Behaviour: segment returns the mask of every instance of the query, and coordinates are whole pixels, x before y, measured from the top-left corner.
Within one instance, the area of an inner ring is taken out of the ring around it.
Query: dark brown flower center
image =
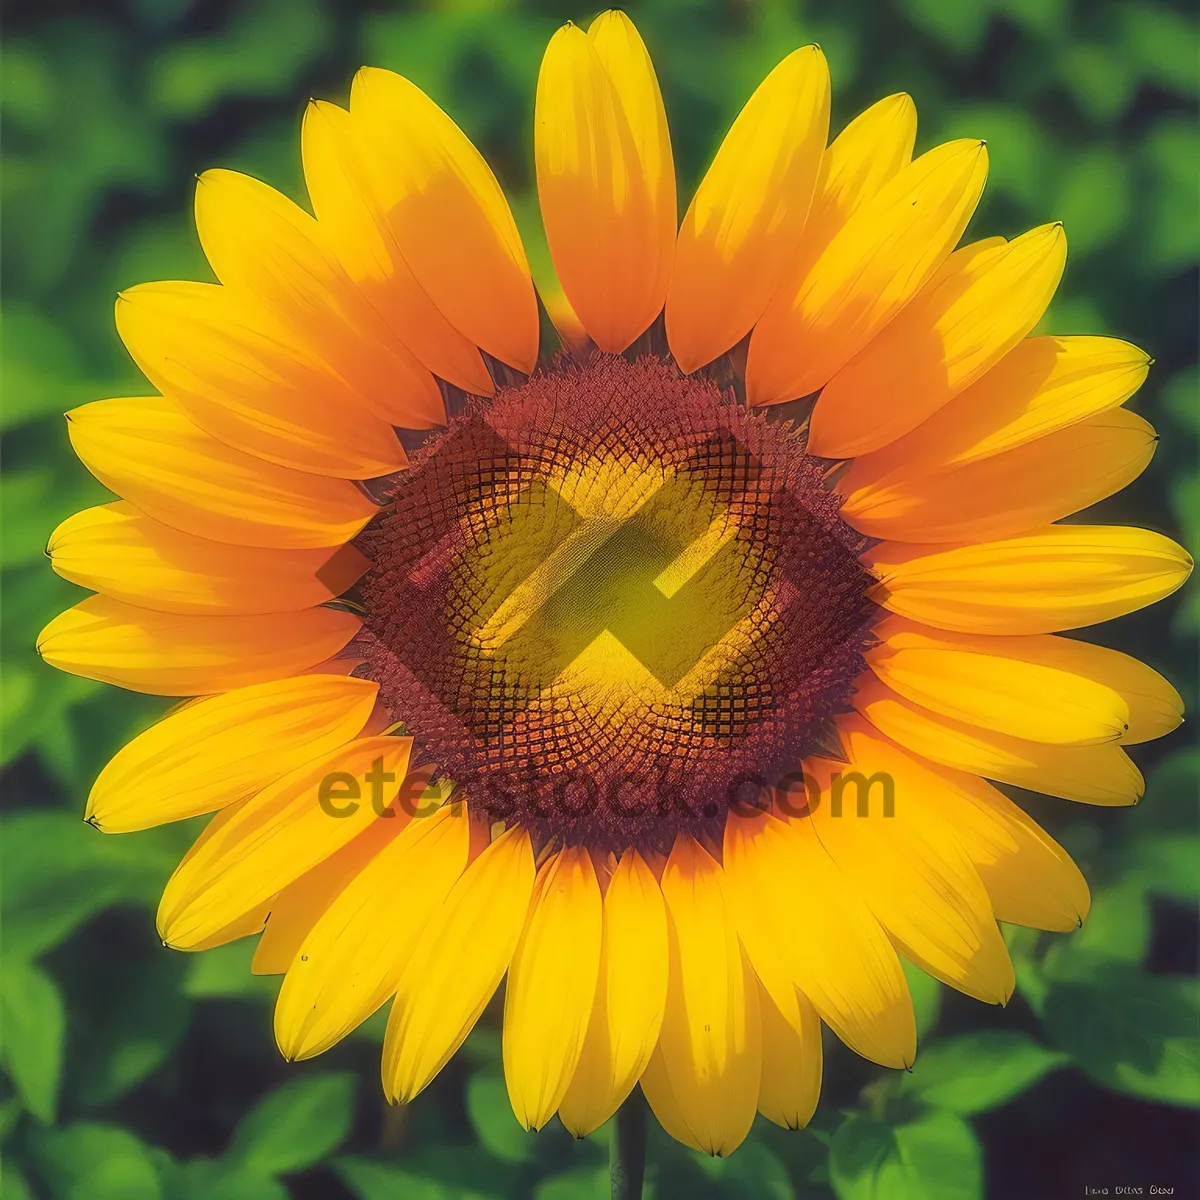
[[[863,541],[838,518],[838,499],[824,482],[829,464],[805,454],[803,433],[745,410],[731,394],[653,357],[596,356],[588,365],[547,370],[461,417],[417,455],[391,502],[360,541],[375,565],[362,582],[364,668],[392,712],[488,820],[524,823],[540,841],[556,836],[602,848],[668,848],[678,830],[718,835],[731,802],[750,800],[830,742],[830,719],[847,705],[875,613],[868,574],[857,560]]]

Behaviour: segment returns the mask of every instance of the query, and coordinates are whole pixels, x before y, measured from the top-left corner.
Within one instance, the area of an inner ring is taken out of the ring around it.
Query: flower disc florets
[[[585,365],[563,364],[475,406],[424,448],[361,543],[376,564],[362,583],[364,672],[428,753],[491,822],[518,820],[538,836],[603,847],[669,848],[678,830],[719,832],[730,804],[752,800],[828,742],[830,718],[846,708],[876,610],[868,595],[872,580],[857,558],[864,541],[838,518],[839,499],[825,484],[829,463],[805,454],[803,431],[746,411],[730,392],[653,357],[597,356]]]

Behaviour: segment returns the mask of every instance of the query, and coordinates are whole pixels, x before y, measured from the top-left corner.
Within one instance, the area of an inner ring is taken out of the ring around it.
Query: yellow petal
[[[637,851],[627,850],[611,879],[604,898],[604,929],[596,995],[581,1057],[558,1112],[564,1125],[575,1137],[583,1137],[598,1128],[615,1113],[643,1073],[658,1040],[666,1002],[668,949],[665,908],[658,882]]]
[[[466,866],[469,837],[469,819],[462,805],[452,805],[409,823],[348,881],[307,934],[289,967],[275,1007],[275,1036],[283,1055],[290,1060],[310,1058],[335,1044],[376,1011],[393,993],[402,970],[427,920],[444,900]]]
[[[229,446],[205,433],[169,400],[159,397],[102,400],[68,412],[68,431],[74,451],[97,479],[144,513],[186,533],[240,545],[295,549],[339,546],[357,534],[378,509],[351,482],[308,474],[271,464]]]
[[[917,125],[917,112],[911,97],[903,92],[880,99],[846,126],[825,152],[812,205],[793,264],[788,270],[787,281],[798,285],[806,278],[826,247],[854,212],[910,163]]]
[[[866,654],[868,665],[882,681],[902,696],[941,715],[1015,737],[1055,744],[1085,745],[1118,740],[1126,730],[1130,706],[1116,690],[1088,677],[1048,662],[1055,640],[1047,637],[993,638],[985,635],[951,634],[890,618],[875,628],[881,643]]]
[[[56,528],[46,548],[54,570],[62,577],[112,598],[156,611],[208,615],[243,615],[298,611],[330,601],[353,584],[370,563],[354,548],[300,550],[251,548],[210,541],[173,529],[145,515],[123,501],[79,511]]]
[[[368,151],[361,147],[359,133],[346,110],[327,102],[312,101],[306,111],[302,127],[302,158],[307,187],[319,224],[340,266],[392,337],[432,373],[469,392],[489,396],[494,388],[476,345],[454,327],[414,277],[392,229],[369,184]]]
[[[1066,931],[1075,929],[1089,912],[1090,896],[1086,881],[1066,852],[1031,819],[999,791],[975,777],[943,768],[929,767],[941,786],[928,786],[922,794],[922,802],[953,832],[970,856],[989,893],[997,919],[1040,929]]]
[[[460,333],[500,361],[528,373],[533,367],[538,355],[539,321],[535,293],[515,221],[492,171],[456,124],[414,84],[392,72],[364,67],[355,78],[351,95],[351,120],[357,127],[365,151],[373,200],[417,282]]]
[[[243,913],[234,916],[230,921],[214,930],[212,934],[188,949],[199,951],[210,949],[253,934],[262,929],[274,897]],[[242,801],[216,812],[181,860],[180,867],[196,857],[230,822],[246,802]]]
[[[270,912],[270,900],[257,908],[239,917],[204,941],[191,948],[196,951],[212,949],[261,932]]]
[[[642,1091],[656,1119],[664,1130],[676,1141],[696,1151],[707,1152],[706,1147],[685,1123],[680,1102],[674,1091],[671,1081],[667,1074],[660,1045],[656,1045],[640,1080]]]
[[[1083,336],[1026,338],[985,375],[908,434],[875,453],[855,459],[844,480],[847,493],[861,487],[890,485],[896,474],[903,476],[935,467],[963,466],[1030,443],[1123,404],[1140,386],[1148,372],[1150,359],[1142,350],[1118,339]]]
[[[579,1061],[594,1001],[600,965],[603,918],[601,893],[588,849],[575,845],[551,856],[539,870],[526,923],[511,962],[505,997],[503,1040],[503,1062],[509,1097],[518,1120],[526,1130],[539,1130],[558,1109]]]
[[[267,326],[305,362],[325,367],[356,400],[388,424],[425,428],[446,420],[440,396],[432,375],[391,331],[370,302],[338,266],[327,231],[304,210],[273,189],[245,175],[225,170],[211,170],[200,176],[196,196],[196,226],[207,257],[241,314],[261,312],[272,318]]]
[[[407,821],[386,818],[372,821],[346,843],[284,886],[270,904],[268,921],[255,951],[251,966],[252,973],[258,975],[282,975],[291,967],[305,939],[340,894],[407,826]],[[361,736],[374,736],[373,721],[362,731]],[[402,786],[407,787],[411,774]]]
[[[192,696],[224,691],[295,675],[334,655],[355,635],[361,622],[354,615],[322,607],[291,613],[250,616],[189,616],[143,610],[105,596],[91,596],[52,620],[38,636],[37,649],[44,661],[61,670],[133,690],[158,695]]]
[[[795,983],[834,1032],[856,1052],[884,1066],[901,1067],[913,1063],[916,1047],[916,1029],[911,1000],[900,963],[884,931],[815,836],[809,820],[784,821],[766,813],[753,816],[733,814],[727,820],[724,847],[725,878],[743,940],[754,926],[785,960]]]
[[[218,834],[182,862],[166,885],[158,912],[158,929],[165,943],[177,949],[192,949],[215,929],[262,903],[351,841],[375,820],[402,822],[405,816],[378,816],[371,797],[376,772],[383,783],[375,788],[381,809],[394,797],[404,776],[411,748],[411,738],[373,737],[355,740],[290,772],[235,809]],[[350,802],[342,786],[357,787],[361,800]]]
[[[858,530],[872,537],[917,543],[984,541],[1011,536],[1044,526],[1112,495],[1134,480],[1149,465],[1158,439],[1153,428],[1138,415],[1120,409],[1085,419],[1066,428],[1001,453],[955,466],[893,471],[885,485],[869,485],[850,491],[840,513]],[[854,487],[847,479],[841,488]]]
[[[1070,637],[1036,638],[1038,659],[1047,665],[1085,677],[1118,693],[1129,707],[1128,728],[1118,740],[1124,744],[1136,744],[1161,737],[1175,729],[1183,720],[1184,701],[1171,683],[1155,670],[1135,658],[1115,650]]]
[[[768,404],[808,395],[822,386],[869,343],[931,279],[960,237],[980,197],[987,171],[987,154],[982,141],[962,140],[941,145],[912,162],[853,213],[827,246],[796,292],[782,291],[767,310],[751,338],[747,368],[747,394],[752,404]]]
[[[85,818],[104,832],[129,832],[210,812],[246,798],[301,763],[329,753],[358,734],[368,719],[379,687],[372,682],[339,676],[307,675],[247,687],[198,701],[168,715],[124,746],[101,771],[89,795]]]
[[[382,1050],[384,1091],[391,1102],[408,1103],[435,1077],[474,1026],[509,965],[526,918],[534,882],[534,862],[528,833],[515,825],[488,846],[469,867],[428,922],[401,975]]]
[[[598,17],[587,34],[572,24],[560,29],[549,42],[538,79],[535,135],[538,193],[554,266],[570,306],[600,350],[621,352],[651,325],[663,307],[676,235],[675,176],[665,112],[650,58],[634,26],[624,14],[612,10]]]
[[[666,1007],[660,1037],[663,1062],[684,1123],[704,1150],[711,1155],[728,1155],[745,1139],[755,1116],[761,1075],[761,1032],[757,986],[739,944],[736,929],[726,904],[719,865],[690,837],[680,833],[662,874],[662,891],[667,911],[669,970]]]
[[[1116,742],[1086,746],[1042,743],[1014,737],[937,714],[897,695],[878,678],[863,677],[852,700],[857,710],[889,738],[924,758],[949,767],[1073,801],[1110,806],[1133,805],[1144,792],[1144,782],[1140,772]]]
[[[1007,244],[969,246],[953,254],[913,300],[824,386],[813,413],[808,446],[818,456],[847,458],[869,453],[908,433],[981,376],[1029,333],[1042,315],[1059,282],[1066,261],[1066,239],[1060,223],[1037,228]]]
[[[682,370],[690,372],[721,355],[748,333],[786,277],[801,238],[813,196],[828,133],[830,90],[828,64],[815,44],[796,50],[775,67],[743,107],[718,151],[682,222],[666,306],[666,329],[672,352]]]
[[[804,1128],[815,1111],[820,1093],[822,1070],[821,1023],[814,1007],[802,994],[797,995],[802,1024],[800,1032],[784,1017],[767,992],[760,986],[759,996],[763,1044],[762,1073],[758,1103],[758,1111],[774,1124],[790,1129]]]
[[[846,764],[822,764],[815,770],[823,785],[821,801],[807,821],[846,879],[879,920],[903,954],[942,982],[987,1003],[1006,1003],[1015,985],[1013,970],[986,891],[974,866],[946,823],[930,813],[926,797],[940,782],[931,770],[890,743],[860,717],[848,715],[837,722],[847,757]]]
[[[322,364],[304,358],[271,334],[252,309],[220,286],[201,283],[153,283],[129,289],[119,295],[115,311],[118,332],[135,361],[155,387],[172,398],[196,424],[227,444],[282,466],[342,478],[371,478],[405,467],[408,461],[391,426],[370,412],[341,378]]]
[[[945,629],[1004,635],[1046,633],[1087,626],[1135,611],[1166,597],[1179,588],[1191,572],[1193,561],[1184,549],[1161,534],[1139,528],[1058,524],[1023,536],[932,552],[926,546],[885,542],[865,555],[882,584],[880,600],[890,611]]]

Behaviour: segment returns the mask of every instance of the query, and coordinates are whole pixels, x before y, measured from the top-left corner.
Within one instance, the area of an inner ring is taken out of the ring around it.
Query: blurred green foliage
[[[190,957],[166,952],[154,939],[152,913],[161,885],[197,830],[192,825],[106,839],[79,820],[98,766],[162,704],[44,669],[31,649],[37,629],[76,595],[46,567],[42,546],[58,520],[105,495],[70,454],[60,413],[92,398],[146,390],[114,335],[110,309],[117,288],[157,278],[210,278],[187,215],[194,172],[216,164],[247,170],[301,199],[298,122],[309,95],[344,101],[353,71],[364,62],[405,72],[447,108],[487,154],[512,199],[539,274],[549,263],[536,215],[531,162],[532,95],[543,44],[561,21],[590,15],[542,0],[443,0],[418,8],[367,0],[15,0],[7,9],[3,65],[3,546],[4,936],[0,969],[5,1200],[274,1200],[285,1197],[582,1199],[607,1195],[605,1131],[576,1144],[557,1125],[532,1138],[515,1124],[501,1082],[496,1012],[489,1012],[458,1058],[410,1111],[387,1111],[378,1100],[379,1019],[315,1063],[284,1065],[272,1045],[269,1012],[277,981],[251,978],[244,944]],[[836,126],[884,93],[910,90],[921,114],[920,145],[964,133],[988,138],[993,174],[974,231],[1006,234],[1061,217],[1072,247],[1067,276],[1044,326],[1060,333],[1109,332],[1138,341],[1158,362],[1135,405],[1163,435],[1154,467],[1099,517],[1140,522],[1200,542],[1200,376],[1195,368],[1199,30],[1186,5],[1146,0],[649,0],[631,9],[656,57],[670,114],[684,200],[740,104],[772,64],[797,45],[819,40],[834,71]],[[1140,756],[1153,770],[1145,802],[1126,813],[1021,797],[1078,858],[1096,889],[1093,916],[1073,938],[1007,929],[1020,987],[1006,1012],[986,1009],[913,972],[923,1049],[912,1075],[880,1072],[830,1044],[822,1106],[810,1130],[789,1134],[762,1123],[730,1161],[707,1160],[652,1132],[650,1180],[656,1198],[835,1196],[843,1200],[942,1200],[1075,1194],[1084,1184],[1159,1183],[1197,1194],[1188,1110],[1200,1106],[1195,968],[1199,757],[1182,731]],[[1193,636],[1200,621],[1196,585],[1182,599],[1112,625],[1103,637],[1166,671],[1196,708]]]

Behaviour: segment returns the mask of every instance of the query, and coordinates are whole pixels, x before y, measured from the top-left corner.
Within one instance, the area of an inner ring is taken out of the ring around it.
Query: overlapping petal
[[[526,1129],[539,1130],[558,1109],[580,1059],[594,1003],[601,961],[603,916],[601,893],[588,848],[576,845],[551,856],[539,870],[527,920],[512,959],[505,995],[503,1061],[509,1096],[518,1120]]]
[[[308,669],[333,656],[355,635],[361,623],[355,615],[322,606],[297,612],[248,616],[194,616],[144,610],[106,596],[94,595],[60,614],[41,631],[36,645],[45,662],[64,671],[141,692],[171,696],[206,695],[291,676]]]
[[[608,12],[595,19],[588,33],[568,24],[550,40],[539,75],[535,119],[535,154],[540,205],[555,269],[571,308],[600,350],[622,351],[653,322],[663,307],[674,253],[676,230],[675,175],[665,112],[650,58],[636,30],[624,13]]]
[[[814,410],[809,433],[809,450],[824,457],[849,458],[874,451],[912,430],[986,372],[1031,331],[1043,313],[1060,280],[1066,260],[1066,242],[1061,223],[1038,228],[1008,243],[986,240],[955,252],[904,309],[824,386]]]
[[[304,1059],[322,1052],[357,1027],[389,998],[425,924],[456,883],[466,865],[469,836],[469,819],[462,807],[446,806],[438,811],[411,821],[354,874],[309,931],[291,962],[277,1001],[274,1020],[277,1043],[287,1059]]]
[[[528,373],[538,355],[539,324],[535,293],[521,240],[509,207],[490,168],[451,118],[411,82],[393,72],[363,67],[353,81],[350,116],[360,143],[365,180],[373,207],[418,284],[453,325],[467,339],[502,362]]]
[[[301,763],[325,755],[352,739],[365,726],[379,689],[375,683],[352,678],[312,674],[253,685],[198,701],[170,714],[125,745],[101,771],[88,798],[85,818],[105,832],[129,832],[209,812],[244,800]]]
[[[565,1127],[578,1138],[597,1129],[615,1112],[641,1077],[657,1044],[666,1004],[668,951],[666,915],[659,883],[637,851],[627,850],[612,875],[604,897],[603,940],[595,999],[580,1060],[558,1112]]]
[[[993,540],[1037,529],[1076,512],[1124,488],[1148,466],[1158,441],[1154,429],[1136,414],[1120,409],[1088,418],[1053,433],[993,455],[950,466],[896,468],[883,485],[865,485],[848,492],[841,514],[856,528],[870,536],[904,542],[933,543]],[[851,489],[854,482],[845,480],[841,487]]]
[[[815,189],[827,136],[830,98],[828,65],[818,46],[807,46],[793,52],[769,74],[741,111],[719,149],[682,222],[666,304],[666,328],[671,350],[682,370],[693,371],[729,349],[750,331],[787,275],[801,239]]]
[[[390,332],[428,371],[469,392],[490,396],[494,386],[476,345],[449,320],[417,280],[370,180],[371,146],[362,144],[359,128],[345,109],[324,101],[312,101],[306,111],[302,127],[301,144],[304,174],[312,206],[339,265]]]
[[[348,480],[322,477],[272,464],[229,446],[206,433],[169,400],[159,397],[101,400],[68,412],[68,432],[76,454],[99,481],[146,514],[188,534],[245,546],[286,549],[337,547],[357,534],[376,511],[376,506]]]
[[[769,404],[806,396],[824,385],[889,324],[937,272],[963,233],[981,195],[987,171],[987,154],[983,142],[962,140],[936,147],[908,165],[854,212],[834,236],[795,291],[781,291],[755,328],[749,347],[746,386],[751,404]]]
[[[301,611],[334,599],[354,583],[370,563],[353,546],[309,549],[263,549],[213,541],[174,529],[142,513],[125,501],[82,510],[56,527],[46,549],[56,573],[70,581],[131,605],[161,612],[202,615],[247,615]]]
[[[534,883],[534,862],[528,833],[515,825],[488,846],[466,870],[428,922],[400,976],[382,1051],[384,1091],[392,1101],[407,1103],[425,1088],[470,1032],[509,966],[526,919]]]
[[[901,543],[883,543],[865,555],[881,582],[880,600],[890,611],[945,629],[1007,635],[1053,632],[1083,627],[1132,612],[1165,598],[1184,584],[1194,566],[1190,554],[1163,534],[1136,528],[1081,525],[1056,525],[1017,537],[945,549]]]
[[[340,478],[370,478],[402,468],[408,461],[391,425],[372,413],[336,373],[274,336],[250,306],[219,285],[175,282],[142,285],[122,292],[116,307],[117,327],[128,350],[152,384],[175,401],[200,427],[229,445],[282,466]],[[414,413],[408,424],[433,424],[432,418]]]
[[[725,897],[720,867],[703,848],[685,834],[680,834],[663,872],[662,890],[667,912],[669,967],[666,1004],[659,1044],[663,1066],[682,1120],[696,1142],[709,1154],[729,1154],[745,1139],[756,1113],[760,1083],[762,1042],[757,986],[738,940],[737,931]],[[647,1097],[654,1108],[658,1095],[651,1090]]]
[[[402,826],[406,814],[381,815],[401,786],[411,753],[412,739],[384,736],[358,739],[289,773],[235,809],[217,833],[181,864],[165,888],[158,914],[158,927],[165,944],[188,950],[229,921],[259,905],[350,842],[375,821],[389,821],[388,830]],[[381,780],[373,796],[372,772]],[[345,782],[346,788],[335,793],[333,785]],[[357,789],[357,799],[351,800],[350,784]]]

